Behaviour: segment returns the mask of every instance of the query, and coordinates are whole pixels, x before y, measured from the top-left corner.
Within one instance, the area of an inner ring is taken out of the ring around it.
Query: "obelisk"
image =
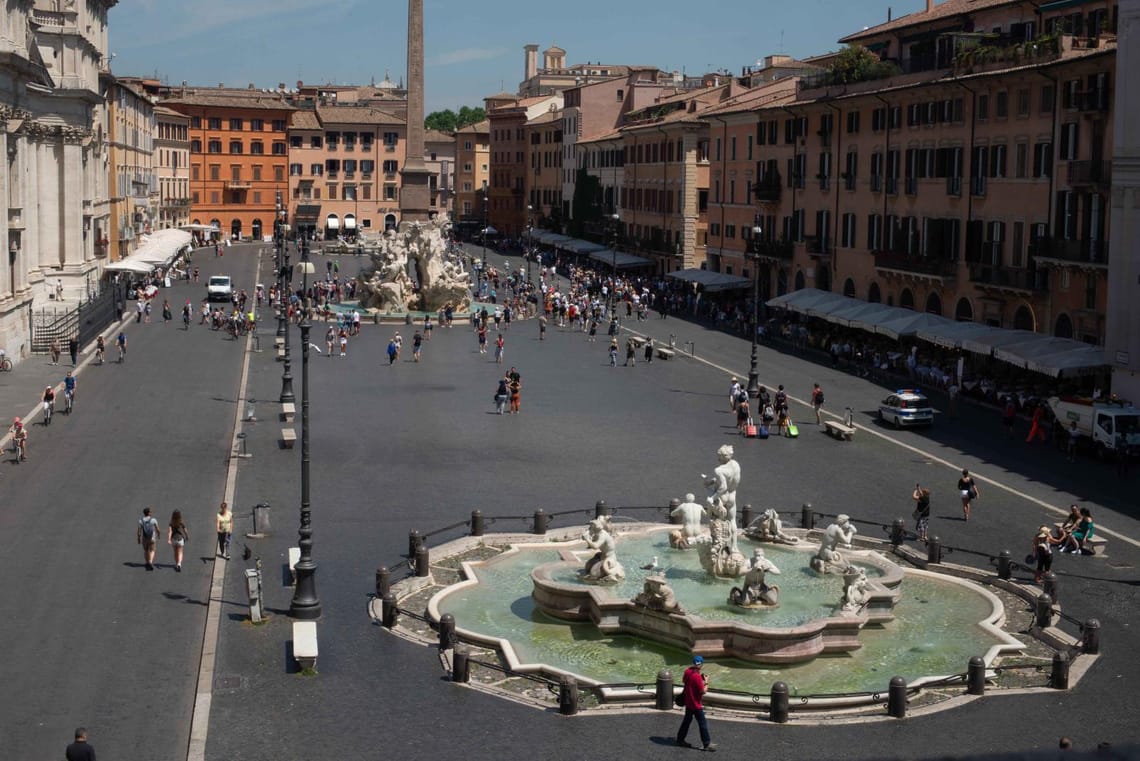
[[[402,180],[400,203],[401,223],[427,222],[430,218],[430,180],[431,172],[424,162],[424,47],[423,0],[408,0],[407,70],[408,74],[406,122],[406,156],[401,174]]]

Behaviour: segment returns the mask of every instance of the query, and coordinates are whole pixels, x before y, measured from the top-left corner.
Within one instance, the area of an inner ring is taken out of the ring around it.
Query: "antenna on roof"
[[[785,30],[781,29],[780,34],[780,53],[784,55],[784,31]]]

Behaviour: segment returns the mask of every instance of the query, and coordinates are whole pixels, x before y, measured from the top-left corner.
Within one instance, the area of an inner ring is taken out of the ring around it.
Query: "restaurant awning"
[[[979,334],[962,340],[961,347],[965,350],[989,356],[994,354],[995,349],[1023,342],[1038,335],[1030,331],[995,328],[992,332]]]
[[[535,240],[547,245],[555,245],[572,239],[568,236],[562,235],[552,231],[542,230],[532,230],[531,237]]]
[[[871,325],[890,308],[878,303],[873,303],[857,301],[853,303],[845,303],[839,308],[829,313],[825,318],[830,322],[842,325],[859,327],[862,321],[870,321]]]
[[[909,314],[875,325],[875,333],[885,335],[896,340],[901,337],[914,336],[919,330],[933,326],[941,325],[947,322],[946,318],[926,313],[913,312]]]
[[[699,284],[707,292],[726,290],[748,286],[752,284],[751,279],[695,268],[691,268],[667,273],[667,277]]]
[[[335,215],[329,215],[326,220],[326,229],[339,229],[340,225],[340,219]]]
[[[806,288],[789,292],[773,298],[766,302],[767,307],[786,309],[797,312],[806,313],[807,308],[824,299],[829,299],[837,295],[831,292],[813,288]]]
[[[104,270],[132,272],[143,274],[148,273],[157,267],[167,267],[175,258],[179,252],[190,245],[192,237],[189,232],[178,229],[162,229],[149,235],[145,243],[123,260],[108,264]]]
[[[979,323],[967,322],[953,322],[948,320],[945,324],[939,324],[920,329],[916,335],[921,340],[933,343],[944,348],[962,348],[963,342],[972,338],[980,338],[988,334],[993,334],[996,330],[1001,333],[1002,329]]]
[[[652,265],[651,260],[640,257],[624,252],[609,249],[591,252],[589,256],[591,259],[618,269],[630,269]]]
[[[344,219],[344,227],[348,230],[352,230],[356,228],[356,218],[352,215],[346,215]]]
[[[320,218],[321,207],[319,204],[315,205],[311,204],[301,204],[296,207],[294,215],[294,222],[297,224],[315,224]]]
[[[569,250],[575,253],[582,254],[598,251],[608,250],[606,246],[588,241],[576,239],[569,239],[555,244],[557,247]]]
[[[1027,361],[1027,369],[1054,377],[1090,374],[1105,371],[1109,364],[1102,348],[1089,345],[1068,348],[1058,353],[1035,358]]]

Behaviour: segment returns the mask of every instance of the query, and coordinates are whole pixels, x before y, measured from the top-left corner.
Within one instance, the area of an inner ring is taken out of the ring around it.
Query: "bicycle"
[[[54,410],[54,400],[45,400],[42,402],[44,425],[46,426],[51,424],[51,421]]]
[[[74,391],[65,390],[64,394],[65,396],[65,414],[70,415],[72,412],[74,405]]]

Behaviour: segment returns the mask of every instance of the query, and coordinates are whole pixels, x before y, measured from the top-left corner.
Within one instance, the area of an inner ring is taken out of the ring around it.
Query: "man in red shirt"
[[[716,750],[716,746],[711,741],[702,701],[703,696],[707,691],[707,680],[701,671],[704,661],[702,656],[698,655],[693,657],[693,663],[683,674],[683,690],[682,694],[685,711],[684,717],[676,738],[676,744],[681,747],[693,747],[686,739],[692,720],[696,718],[704,750],[711,752]]]

